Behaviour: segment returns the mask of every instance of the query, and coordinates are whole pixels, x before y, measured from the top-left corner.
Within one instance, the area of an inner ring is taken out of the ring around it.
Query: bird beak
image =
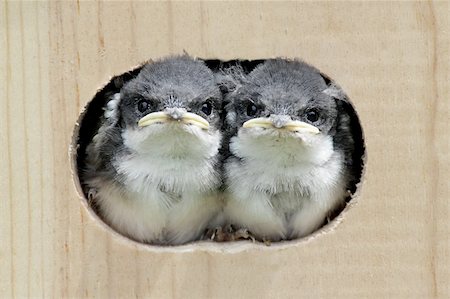
[[[318,128],[314,126],[304,122],[300,121],[286,121],[281,125],[277,122],[275,125],[275,121],[269,118],[255,118],[250,120],[249,120],[243,124],[243,128],[252,128],[256,127],[269,128],[273,128],[282,129],[293,132],[309,133],[314,134],[319,134],[320,132]]]
[[[194,125],[202,129],[206,130],[209,128],[209,124],[207,120],[200,116],[196,114],[187,112],[183,109],[177,108],[169,108],[162,111],[150,113],[141,118],[138,123],[138,127],[143,127],[151,125],[157,123],[166,123],[172,121],[177,121],[186,124]]]

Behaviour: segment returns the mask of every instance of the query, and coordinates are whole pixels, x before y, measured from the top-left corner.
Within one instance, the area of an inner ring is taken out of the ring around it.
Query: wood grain
[[[450,6],[448,2],[361,3],[295,2],[284,3],[160,2],[0,2],[0,275],[0,298],[128,298],[133,297],[162,298],[450,298],[449,145],[450,96],[449,89]],[[200,244],[165,250],[133,243],[109,231],[81,202],[72,179],[68,151],[74,126],[82,108],[112,75],[119,74],[146,60],[185,51],[197,57],[229,59],[236,58],[301,57],[331,76],[347,91],[359,113],[366,136],[368,163],[361,195],[356,205],[346,212],[341,223],[327,233],[285,246],[264,247],[248,244]]]

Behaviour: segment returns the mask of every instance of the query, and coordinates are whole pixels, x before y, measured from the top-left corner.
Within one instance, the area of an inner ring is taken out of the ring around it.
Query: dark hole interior
[[[77,148],[76,157],[78,176],[85,168],[86,152],[86,148],[98,130],[100,118],[103,113],[103,108],[110,96],[120,91],[124,84],[138,75],[142,67],[141,66],[123,74],[113,77],[109,83],[101,89],[87,105],[84,114],[80,120],[78,136],[76,141]],[[351,125],[355,142],[355,149],[353,157],[353,164],[351,165],[355,178],[349,187],[351,195],[347,197],[346,204],[340,207],[331,214],[324,225],[332,220],[341,213],[345,207],[351,200],[356,191],[362,175],[364,166],[365,149],[363,133],[356,111],[350,103],[346,103],[344,108],[350,116]],[[264,62],[264,59],[256,60],[235,60],[223,61],[214,59],[212,60],[203,60],[211,70],[216,71],[222,68],[234,65],[239,63],[246,73],[250,72],[259,64]],[[84,183],[80,181],[85,197],[88,197]],[[91,205],[92,209],[97,212],[96,207]],[[328,80],[333,81],[325,75],[324,75]]]

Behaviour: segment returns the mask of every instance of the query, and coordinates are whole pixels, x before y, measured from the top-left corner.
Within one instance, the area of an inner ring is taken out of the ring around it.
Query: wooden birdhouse
[[[449,141],[450,7],[448,2],[288,2],[1,2],[0,10],[0,182],[0,298],[366,298],[446,298],[450,297]],[[328,75],[342,87],[351,99],[364,133],[365,164],[358,190],[345,209],[327,225],[306,238],[267,245],[249,240],[226,242],[199,241],[179,246],[156,246],[135,242],[114,231],[99,218],[81,190],[77,166],[79,127],[93,98],[113,77],[129,72],[145,61],[183,52],[208,60],[256,60],[275,57],[301,58]]]

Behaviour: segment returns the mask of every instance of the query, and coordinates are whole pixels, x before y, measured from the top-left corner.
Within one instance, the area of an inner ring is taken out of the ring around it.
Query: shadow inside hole
[[[75,132],[76,139],[74,140],[76,151],[76,163],[74,168],[77,171],[76,176],[80,180],[80,175],[86,167],[86,148],[99,129],[101,117],[104,112],[104,107],[111,96],[119,92],[123,85],[137,76],[144,65],[142,65],[132,70],[120,75],[114,77],[100,90],[96,94],[92,100],[87,105],[83,114],[80,118],[78,132]],[[321,227],[329,223],[339,215],[353,198],[355,193],[360,185],[361,180],[364,169],[364,165],[366,157],[363,131],[357,114],[349,99],[348,102],[344,102],[342,107],[349,116],[355,147],[350,167],[354,178],[350,183],[348,187],[349,195],[346,199],[344,204],[332,211]],[[258,65],[264,62],[264,59],[256,60],[235,60],[223,61],[215,59],[213,60],[203,60],[208,67],[213,71],[217,71],[222,68],[226,68],[238,64],[242,67],[245,73],[249,73]],[[84,196],[92,210],[101,218],[97,207],[89,200],[88,189],[83,181],[78,181],[83,191]],[[325,78],[324,79],[333,82],[333,80],[322,74]],[[291,242],[296,240],[291,240],[286,242]]]

